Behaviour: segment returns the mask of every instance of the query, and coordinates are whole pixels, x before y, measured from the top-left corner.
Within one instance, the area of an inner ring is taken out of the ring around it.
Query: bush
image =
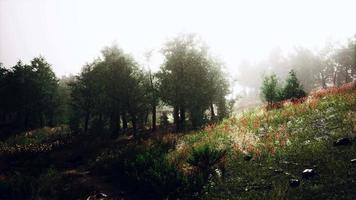
[[[4,180],[0,180],[0,199],[9,199],[18,200],[27,199],[31,199],[35,198],[36,193],[36,189],[38,185],[38,182],[35,177],[25,175],[18,172],[15,172],[12,176]]]
[[[296,74],[294,70],[289,71],[289,75],[286,81],[286,84],[284,88],[283,89],[281,99],[283,100],[295,98],[301,98],[306,96],[306,92],[304,91],[297,78]]]
[[[288,77],[286,81],[286,85],[285,86],[281,88],[278,84],[278,79],[276,75],[274,74],[268,77],[265,77],[261,89],[263,97],[267,102],[268,103],[267,107],[269,111],[269,109],[277,108],[281,108],[282,106],[283,105],[279,102],[290,99],[294,102],[298,102],[295,100],[306,96],[307,94],[303,89],[303,87],[301,86],[294,70],[291,70]]]
[[[110,179],[115,183],[119,180],[118,184],[125,182],[125,187],[130,190],[134,187],[134,193],[141,198],[150,199],[158,199],[173,198],[179,196],[179,190],[185,185],[186,181],[184,175],[174,164],[170,163],[166,157],[169,148],[167,144],[165,144],[156,142],[147,147],[137,146],[129,146],[118,152],[112,152],[101,156],[96,162],[93,167],[94,172],[102,174],[104,173],[110,175]]]
[[[204,145],[193,148],[192,151],[191,155],[188,157],[187,162],[191,165],[198,168],[198,169],[202,170],[203,173],[208,172],[215,166],[220,162],[221,162],[226,155],[226,150],[224,150],[216,149],[207,144],[204,144]]]

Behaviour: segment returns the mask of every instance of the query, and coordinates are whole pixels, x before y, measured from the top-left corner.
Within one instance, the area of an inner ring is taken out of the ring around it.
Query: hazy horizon
[[[126,52],[131,54],[142,64],[144,60],[144,53],[150,49],[155,51],[151,65],[152,69],[158,69],[162,59],[159,52],[165,42],[179,33],[194,33],[200,36],[208,45],[212,53],[225,63],[227,68],[231,74],[236,74],[239,64],[244,60],[256,62],[266,58],[272,49],[279,48],[286,52],[297,46],[302,46],[314,50],[320,48],[328,41],[342,41],[356,33],[356,27],[352,27],[352,22],[356,18],[356,14],[353,10],[355,3],[351,1],[270,1],[266,2],[250,1],[165,1],[161,0],[153,1],[47,1],[33,0],[29,1],[15,0],[0,0],[0,61],[7,67],[14,66],[19,59],[27,62],[34,57],[41,55],[45,57],[52,67],[57,76],[72,74],[78,73],[84,64],[99,56],[102,48],[115,43]]]

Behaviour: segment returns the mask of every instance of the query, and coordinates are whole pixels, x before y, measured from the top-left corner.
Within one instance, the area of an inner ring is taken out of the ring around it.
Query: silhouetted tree
[[[0,102],[0,112],[2,111],[6,115],[10,114],[17,117],[14,123],[18,129],[25,129],[41,127],[49,125],[49,126],[53,126],[57,123],[56,116],[60,102],[58,96],[58,81],[54,73],[51,68],[51,65],[42,57],[37,57],[32,60],[30,65],[23,64],[20,60],[14,67],[8,70],[2,67],[0,69],[0,91],[2,98]]]

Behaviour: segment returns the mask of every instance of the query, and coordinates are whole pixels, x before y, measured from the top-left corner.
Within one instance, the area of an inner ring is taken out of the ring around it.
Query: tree
[[[51,67],[43,57],[36,57],[31,62],[32,71],[34,71],[34,79],[37,91],[36,90],[38,96],[36,96],[37,100],[37,106],[36,110],[39,115],[40,121],[40,127],[42,127],[46,124],[51,125],[49,126],[54,126],[55,122],[54,123],[56,111],[59,105],[58,92],[58,80],[55,75],[51,68]]]
[[[292,70],[289,72],[289,76],[287,77],[286,84],[283,89],[282,96],[281,98],[284,99],[299,98],[304,97],[306,96],[306,92],[305,92],[300,84],[296,74],[294,70]]]
[[[92,63],[86,64],[83,68],[81,74],[75,77],[75,82],[70,83],[71,91],[71,108],[70,125],[72,130],[76,132],[79,131],[80,125],[80,120],[84,117],[84,133],[88,133],[90,118],[93,112],[95,104],[95,97],[97,94],[95,88],[95,81],[93,78],[93,67],[97,64],[97,60]]]
[[[210,108],[211,120],[215,121],[215,117],[216,117],[220,120],[221,120],[228,115],[228,107],[226,97],[229,93],[229,85],[228,81],[226,77],[228,76],[222,69],[223,64],[220,62],[216,61],[216,59],[210,59],[208,65],[208,75],[207,73],[209,83],[209,87],[206,88],[207,92],[207,97],[210,103]],[[217,107],[217,112],[218,110],[217,116],[215,112],[214,105]]]
[[[41,127],[49,125],[49,126],[53,126],[58,123],[56,116],[59,104],[58,97],[58,81],[54,73],[51,68],[51,65],[42,57],[37,57],[31,60],[31,65],[23,64],[20,60],[15,66],[8,70],[4,68],[0,67],[0,93],[3,98],[0,102],[0,112],[2,111],[4,115],[9,115],[16,116],[16,119],[14,123],[19,130]]]
[[[279,100],[279,89],[277,76],[275,74],[271,74],[273,75],[267,76],[264,78],[263,83],[261,89],[264,98],[267,102],[269,107],[270,106]]]
[[[293,54],[289,56],[288,60],[289,70],[289,74],[288,72],[286,79],[290,74],[290,70],[294,70],[294,72],[298,73],[298,78],[305,88],[306,91],[310,91],[316,87],[319,82],[320,85],[319,77],[322,72],[324,67],[322,61],[321,63],[320,57],[315,54],[310,50],[302,47],[298,47],[300,48],[295,48],[295,50]]]
[[[72,109],[73,117],[71,121],[74,129],[78,130],[84,117],[84,132],[87,133],[90,128],[94,132],[102,132],[105,127],[105,123],[110,125],[108,126],[112,136],[115,137],[121,132],[121,126],[125,131],[128,127],[128,121],[131,121],[131,125],[135,137],[139,127],[143,127],[147,114],[149,106],[149,97],[146,87],[148,78],[143,71],[137,64],[132,57],[114,45],[114,46],[104,48],[102,51],[102,57],[87,65],[83,69],[81,73],[71,85],[72,91]]]
[[[0,123],[3,121],[5,121],[6,116],[9,112],[9,108],[10,98],[8,84],[8,77],[9,71],[4,67],[3,66],[1,62],[0,65],[0,97],[1,95],[0,102]]]
[[[355,54],[356,48],[356,43],[354,37],[353,39],[349,39],[348,44],[336,50],[334,55],[335,65],[333,83],[338,86],[342,84],[347,83],[352,81],[353,77],[356,73],[355,58],[356,52]]]
[[[156,109],[159,101],[158,90],[158,81],[156,75],[152,73],[149,63],[152,55],[152,51],[149,51],[145,54],[147,66],[148,70],[146,74],[146,77],[148,77],[148,82],[146,82],[146,90],[148,94],[151,108],[152,122],[152,131],[155,131],[156,129]]]
[[[213,104],[219,101],[221,106],[224,106],[226,102],[225,98],[226,92],[225,86],[226,82],[220,70],[221,66],[216,63],[212,62],[212,58],[209,56],[206,45],[202,41],[198,40],[196,36],[192,35],[181,35],[166,43],[163,49],[165,60],[158,75],[160,84],[159,88],[162,99],[164,102],[173,107],[173,115],[177,130],[185,130],[186,113],[189,112],[189,118],[193,128],[198,128],[203,124],[204,114],[207,109]],[[216,97],[220,95],[220,100]]]

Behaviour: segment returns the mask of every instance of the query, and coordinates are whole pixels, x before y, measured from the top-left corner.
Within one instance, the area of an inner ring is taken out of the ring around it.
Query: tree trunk
[[[132,117],[131,122],[132,120],[133,134],[134,138],[138,137],[137,136],[137,120],[135,115],[133,114],[131,114],[131,119]]]
[[[176,131],[179,132],[179,126],[180,128],[179,123],[179,111],[177,106],[175,106],[173,112],[174,122],[176,126]]]
[[[185,128],[185,123],[186,119],[185,114],[185,108],[182,106],[181,105],[180,112],[180,122],[181,128],[180,126],[181,130],[184,130]]]
[[[87,112],[85,116],[85,120],[84,131],[85,135],[88,131],[89,122],[90,118],[90,112]]]
[[[152,108],[152,131],[155,131],[156,129],[156,106],[155,104]]]
[[[44,127],[44,118],[42,113],[40,113],[40,128]]]
[[[126,130],[128,126],[127,123],[126,112],[122,112],[121,117],[122,117],[123,129]]]
[[[23,127],[26,131],[28,129],[29,119],[29,114],[27,113],[25,113],[24,123],[24,127]]]
[[[214,108],[213,104],[211,103],[210,107],[211,113],[211,120],[213,121],[215,119],[215,115]]]
[[[114,137],[118,136],[118,134],[121,128],[120,121],[120,117],[119,112],[113,112],[111,115],[111,131],[112,137]]]
[[[349,76],[348,69],[349,68],[345,67],[345,83],[348,83],[349,81]]]
[[[335,87],[336,86],[337,76],[337,71],[334,71],[333,76],[333,86]]]
[[[326,85],[326,78],[324,74],[322,73],[320,73],[321,81],[322,88],[326,89],[324,88],[328,87]]]

